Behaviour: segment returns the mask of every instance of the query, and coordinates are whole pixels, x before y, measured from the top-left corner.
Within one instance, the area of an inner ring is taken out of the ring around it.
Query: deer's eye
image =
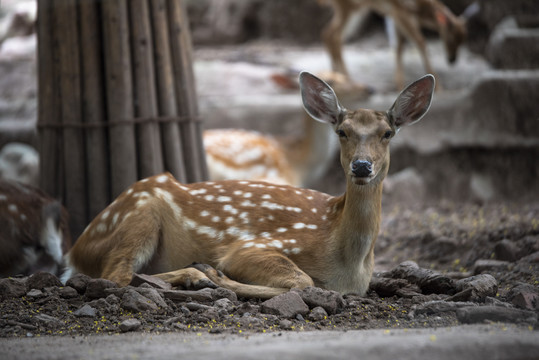
[[[339,129],[339,130],[336,131],[337,135],[341,138],[345,138],[347,137],[345,132],[344,131]]]
[[[393,133],[393,132],[388,130],[388,131],[385,132],[383,136],[383,139],[390,139],[392,137]]]

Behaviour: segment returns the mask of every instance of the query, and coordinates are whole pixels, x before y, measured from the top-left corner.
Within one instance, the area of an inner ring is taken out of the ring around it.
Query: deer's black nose
[[[358,177],[365,177],[369,176],[372,172],[372,166],[371,162],[363,160],[356,160],[352,162],[351,167],[352,172]]]

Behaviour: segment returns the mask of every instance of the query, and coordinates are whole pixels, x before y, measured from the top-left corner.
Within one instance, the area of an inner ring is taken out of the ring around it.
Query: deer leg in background
[[[329,24],[323,30],[322,35],[325,45],[330,55],[331,65],[333,70],[341,73],[349,77],[349,73],[343,60],[342,55],[343,31],[353,11],[353,4],[348,0],[337,0],[333,2],[333,16]]]

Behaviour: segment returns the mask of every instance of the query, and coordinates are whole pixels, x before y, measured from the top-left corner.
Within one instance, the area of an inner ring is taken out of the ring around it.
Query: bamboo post
[[[72,235],[77,238],[85,226],[119,194],[138,179],[156,174],[164,170],[171,171],[181,182],[206,180],[206,172],[191,63],[191,48],[186,14],[181,0],[39,0],[38,5],[39,100],[39,125],[42,188],[51,195],[62,200],[70,212]]]
[[[38,11],[38,33],[39,37],[38,46],[39,67],[38,78],[39,103],[38,107],[39,127],[40,132],[39,151],[42,159],[47,159],[47,161],[40,161],[41,187],[45,192],[54,196],[58,196],[63,186],[63,180],[60,157],[61,151],[60,136],[59,138],[56,126],[59,121],[59,90],[55,85],[57,82],[57,67],[55,63],[55,44],[53,40],[52,27],[52,5],[54,0],[43,0],[39,2]]]
[[[155,76],[153,57],[153,45],[151,29],[149,8],[147,0],[130,0],[129,2],[131,21],[132,47],[134,76],[134,89],[135,115],[139,118],[155,119],[158,115],[156,99]],[[160,136],[158,123],[154,121],[147,121],[139,124],[137,133],[139,166],[139,173],[140,177],[147,177],[163,171],[163,158],[160,143]]]
[[[129,42],[128,12],[126,0],[109,0],[101,2],[102,10],[105,69],[106,76],[107,104],[109,124],[109,138],[111,162],[111,184],[112,196],[116,197],[126,188],[137,180],[136,148],[134,126],[130,121],[134,118],[131,70],[131,56]]]
[[[176,100],[178,108],[178,115],[183,118],[187,118],[191,121],[181,122],[181,130],[184,147],[192,150],[184,152],[184,160],[186,165],[188,182],[199,181],[207,179],[207,171],[202,140],[200,122],[198,122],[198,105],[196,101],[196,94],[194,78],[192,66],[192,50],[187,16],[184,2],[171,0],[168,4],[169,24],[170,37],[173,63],[174,75],[177,80],[176,85]]]
[[[159,115],[166,117],[173,117],[177,116],[175,80],[172,67],[168,25],[166,0],[152,0],[151,4],[152,24],[155,43],[155,55],[156,78],[158,97]],[[183,148],[178,123],[174,122],[164,122],[161,126],[161,134],[163,147],[165,166],[179,181],[187,182],[186,170],[183,161]]]
[[[80,6],[81,45],[82,61],[83,120],[87,126],[86,133],[86,157],[87,191],[90,195],[88,201],[88,215],[90,219],[94,217],[110,203],[109,164],[106,128],[102,125],[105,120],[103,72],[102,59],[101,36],[99,9],[96,1],[81,1]]]

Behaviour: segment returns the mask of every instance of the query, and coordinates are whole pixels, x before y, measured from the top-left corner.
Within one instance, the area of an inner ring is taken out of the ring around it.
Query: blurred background
[[[537,201],[539,164],[539,4],[529,0],[478,0],[478,10],[467,19],[468,38],[460,48],[455,64],[448,65],[441,36],[436,31],[425,31],[428,55],[442,88],[436,92],[431,110],[421,123],[400,132],[392,145],[392,163],[383,201],[418,202],[461,199],[477,203],[500,201]],[[299,71],[306,70],[318,74],[331,69],[330,58],[321,38],[322,29],[332,18],[332,7],[318,0],[186,0],[194,52],[192,54],[199,111],[204,129],[225,128],[250,129],[277,136],[304,136],[303,113],[296,81]],[[36,0],[2,0],[0,7],[0,150],[15,142],[29,145],[37,150],[37,113]],[[398,93],[395,81],[395,45],[382,15],[369,11],[359,12],[343,33],[344,41],[343,56],[352,80],[369,90],[369,96],[344,96],[342,101],[347,108],[373,108],[383,110],[389,108]],[[38,184],[37,153],[31,149],[23,154],[2,157],[2,175],[17,174],[30,183]],[[326,171],[309,186],[333,194],[342,193],[345,184],[336,152]],[[409,42],[403,53],[404,81],[408,83],[423,75],[425,71],[418,48]],[[469,0],[443,1],[455,15],[460,15],[475,1]]]

